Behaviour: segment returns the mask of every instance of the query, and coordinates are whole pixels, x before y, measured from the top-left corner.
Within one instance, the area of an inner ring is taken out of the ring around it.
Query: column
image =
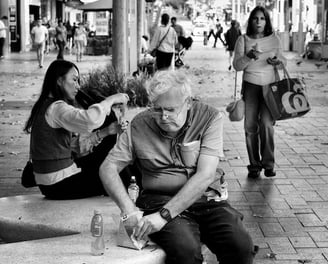
[[[117,72],[126,74],[128,72],[127,55],[127,28],[126,24],[127,18],[127,0],[122,0],[118,1],[113,1],[113,42],[112,49],[113,47],[112,64],[114,68],[115,68]]]

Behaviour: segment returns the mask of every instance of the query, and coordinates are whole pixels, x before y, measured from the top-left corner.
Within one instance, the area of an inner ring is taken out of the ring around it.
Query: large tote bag
[[[284,79],[280,80],[279,74],[277,69],[275,66],[276,79],[277,81],[263,87],[263,95],[266,103],[272,116],[276,120],[283,120],[302,116],[309,112],[311,108],[307,97],[305,89],[305,85],[302,81],[297,78],[290,78],[289,74],[283,64]]]

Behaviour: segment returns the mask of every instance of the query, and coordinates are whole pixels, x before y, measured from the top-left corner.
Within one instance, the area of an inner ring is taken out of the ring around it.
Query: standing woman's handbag
[[[274,120],[283,120],[302,116],[309,112],[311,108],[307,97],[305,89],[305,85],[302,81],[297,78],[290,78],[289,74],[284,65],[282,67],[284,74],[284,79],[280,80],[280,77],[276,66],[274,67],[276,78],[276,82],[270,84],[263,87],[263,96],[267,106]]]
[[[237,99],[236,92],[237,94],[237,70],[235,73],[235,78],[234,97],[234,101],[228,104],[227,108],[226,106],[226,110],[229,114],[229,117],[230,121],[240,121],[244,118],[245,112],[245,103],[243,99],[242,98],[238,100]]]

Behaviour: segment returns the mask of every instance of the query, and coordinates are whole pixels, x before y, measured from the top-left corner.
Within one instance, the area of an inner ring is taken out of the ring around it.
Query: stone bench
[[[116,244],[119,215],[119,209],[109,197],[97,197],[85,199],[57,201],[44,199],[42,195],[24,195],[10,197],[0,198],[0,239],[6,243],[0,245],[0,263],[23,264],[42,264],[47,263],[66,264],[90,264],[88,263],[97,264],[107,263],[114,264],[164,264],[165,254],[163,250],[156,246],[152,245],[140,251],[136,250],[119,247]],[[90,246],[92,238],[90,231],[90,225],[94,209],[100,209],[104,219],[105,239],[106,247],[104,256],[92,256],[90,252]]]

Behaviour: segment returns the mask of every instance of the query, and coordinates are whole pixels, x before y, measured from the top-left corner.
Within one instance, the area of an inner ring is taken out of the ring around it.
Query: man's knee
[[[201,264],[203,260],[203,258],[201,252],[201,245],[195,241],[187,241],[183,239],[179,239],[179,240],[172,243],[171,248],[172,252],[168,254],[168,260],[170,260],[166,263],[175,264],[181,263],[188,264]]]
[[[250,236],[246,230],[242,229],[235,233],[231,238],[230,244],[231,252],[233,252],[233,257],[234,255],[235,259],[232,263],[245,264],[251,264],[254,256],[254,247],[253,242]]]

